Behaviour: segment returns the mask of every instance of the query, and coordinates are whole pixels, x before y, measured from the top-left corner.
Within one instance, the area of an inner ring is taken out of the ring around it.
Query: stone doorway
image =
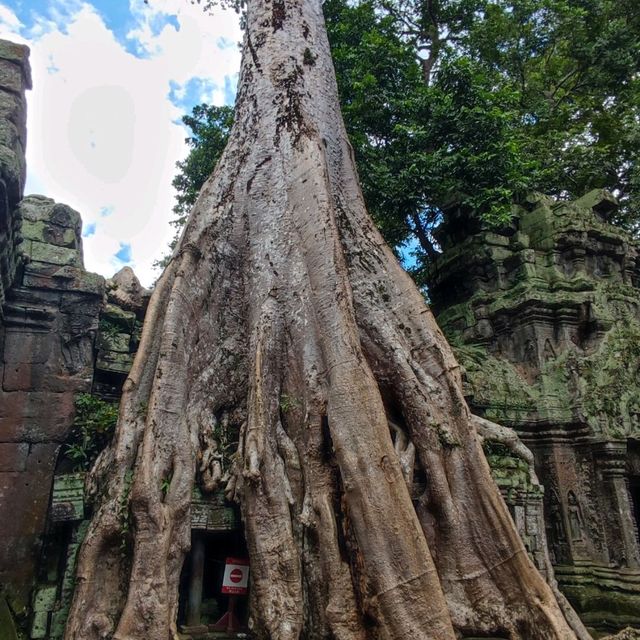
[[[229,608],[229,596],[221,593],[226,557],[248,558],[245,540],[241,531],[212,531],[192,530],[192,548],[185,561],[180,584],[180,597],[178,619],[178,626],[182,634],[194,638],[221,638],[220,633],[213,633],[213,626]],[[243,627],[242,632],[236,635],[230,634],[221,637],[247,637],[248,601],[247,596],[238,596],[236,600],[235,613]]]

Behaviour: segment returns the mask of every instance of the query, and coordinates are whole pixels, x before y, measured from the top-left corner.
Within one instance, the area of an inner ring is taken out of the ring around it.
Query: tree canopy
[[[228,106],[215,106],[203,104],[194,107],[191,114],[183,116],[182,121],[190,130],[190,134],[186,141],[191,150],[185,160],[177,162],[178,173],[171,183],[177,191],[176,202],[173,211],[176,215],[172,223],[179,231],[183,227],[189,212],[196,200],[202,186],[213,170],[225,147],[233,121],[233,108]],[[177,235],[172,242],[171,246],[173,250],[177,241]]]
[[[640,10],[635,0],[357,0],[326,0],[324,10],[345,123],[353,147],[367,206],[390,246],[415,256],[407,261],[420,283],[423,269],[439,248],[433,234],[451,203],[464,207],[485,224],[502,225],[510,218],[511,205],[532,189],[565,198],[579,197],[592,188],[608,188],[622,201],[618,223],[629,228],[637,227],[640,195],[640,173],[636,159],[640,150]],[[230,124],[231,112],[201,105],[183,120],[193,130],[191,155],[181,164],[174,183],[179,193],[176,211],[181,221],[221,151]]]

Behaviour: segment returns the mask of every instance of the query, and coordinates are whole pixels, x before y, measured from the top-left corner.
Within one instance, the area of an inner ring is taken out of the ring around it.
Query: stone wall
[[[93,379],[95,335],[98,329],[98,315],[103,304],[104,278],[84,271],[82,260],[80,215],[70,208],[40,196],[28,196],[18,205],[19,217],[22,221],[22,252],[24,257],[6,297],[0,336],[2,387],[0,391],[0,520],[3,524],[3,543],[0,547],[0,581],[8,592],[12,609],[18,613],[28,605],[46,521],[54,471],[61,446],[67,439],[74,415],[74,398],[77,393],[90,391]]]
[[[89,512],[83,496],[84,473],[77,473],[78,460],[68,455],[75,438],[77,403],[84,393],[116,403],[135,354],[150,292],[142,287],[130,268],[125,268],[105,283],[104,278],[85,271],[82,264],[81,221],[78,213],[43,196],[27,196],[18,205],[22,239],[22,260],[4,305],[4,316],[0,331],[2,386],[0,393],[0,520],[3,524],[3,544],[0,548],[0,584],[11,613],[32,638],[61,638],[74,584],[75,554],[86,529]]]
[[[461,211],[450,213],[451,224],[441,230],[442,254],[432,267],[429,290],[436,315],[465,370],[468,398],[474,412],[515,429],[534,455],[536,471],[544,487],[545,522],[550,554],[561,587],[589,625],[608,630],[629,624],[640,626],[640,552],[638,530],[640,499],[640,462],[637,451],[640,440],[640,281],[639,245],[629,236],[607,222],[617,203],[606,192],[595,191],[574,202],[557,202],[538,194],[517,210],[513,225],[498,232],[485,230],[465,235],[470,226]],[[508,472],[498,458],[493,460],[494,473],[508,488]]]
[[[53,486],[46,525],[42,531],[42,549],[35,574],[36,584],[29,604],[30,610],[23,620],[30,639],[61,640],[74,590],[77,553],[88,527],[91,507],[84,498],[85,475],[97,450],[90,442],[87,447],[88,457],[70,455],[75,446],[76,455],[85,444],[76,432],[78,428],[78,419],[83,419],[78,402],[90,396],[76,394],[76,420],[72,416],[66,430],[66,439],[58,453],[54,476],[49,479],[49,487]],[[91,392],[91,397],[98,400],[93,406],[98,410],[106,406],[105,401],[111,404],[114,427],[117,406],[123,385],[137,350],[140,332],[150,292],[142,287],[130,268],[126,267],[106,282],[106,292],[100,303],[95,319],[96,334],[92,349],[90,386],[81,390]],[[99,441],[106,442],[111,437],[111,430]]]

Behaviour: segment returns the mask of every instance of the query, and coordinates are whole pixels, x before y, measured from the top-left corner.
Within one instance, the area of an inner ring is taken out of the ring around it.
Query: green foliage
[[[186,140],[191,149],[187,158],[183,161],[176,163],[180,173],[174,178],[172,183],[178,192],[177,201],[174,211],[178,216],[173,225],[181,227],[197,197],[201,187],[212,172],[225,147],[233,121],[233,108],[226,106],[219,107],[202,104],[195,106],[191,114],[182,118],[183,123],[191,130],[191,134]]]
[[[191,149],[186,159],[176,163],[178,171],[172,182],[177,194],[173,211],[176,217],[171,223],[176,229],[176,234],[170,245],[171,250],[176,246],[180,233],[204,183],[213,171],[226,145],[233,120],[233,108],[228,106],[211,106],[203,104],[194,107],[191,114],[183,116],[182,121],[190,130],[191,134],[185,141]],[[156,266],[165,267],[169,260],[169,255],[158,262]]]
[[[171,473],[168,477],[164,477],[161,479],[161,483],[160,487],[163,498],[166,497],[170,487],[172,479],[172,475]]]
[[[89,394],[79,394],[75,400],[75,416],[69,441],[64,452],[67,458],[74,462],[74,471],[86,471],[90,469],[98,455],[110,441],[116,426],[118,414],[118,404],[104,401]]]
[[[345,121],[354,148],[369,211],[391,245],[416,247],[414,274],[421,282],[422,268],[439,248],[433,233],[453,203],[473,212],[481,224],[498,227],[509,219],[511,204],[532,189],[560,197],[579,197],[592,188],[607,187],[623,200],[620,224],[636,225],[630,212],[637,209],[640,177],[636,161],[640,140],[640,12],[635,2],[600,0],[362,0],[326,0],[324,8]]]
[[[354,149],[367,207],[389,244],[406,257],[419,283],[424,283],[424,268],[439,250],[436,230],[455,205],[471,212],[480,225],[499,227],[510,219],[511,205],[532,189],[562,198],[577,198],[593,188],[608,188],[623,202],[616,222],[628,228],[637,228],[640,208],[640,171],[637,161],[640,150],[640,5],[634,0],[326,0],[323,5],[346,127]],[[198,106],[184,121],[194,133],[188,140],[192,150],[173,183],[179,191],[176,226],[180,227],[198,192],[222,152],[232,119],[231,108]],[[313,64],[313,52],[305,50],[302,63]],[[213,3],[201,0],[209,9]]]

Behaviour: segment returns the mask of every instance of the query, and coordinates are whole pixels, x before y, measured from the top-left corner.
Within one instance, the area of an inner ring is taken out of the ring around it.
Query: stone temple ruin
[[[608,222],[617,204],[607,192],[593,191],[575,202],[556,202],[540,194],[532,196],[518,211],[510,228],[498,232],[475,229],[464,221],[464,212],[452,212],[450,226],[440,230],[443,253],[432,267],[430,292],[433,309],[466,372],[467,398],[473,412],[514,429],[533,454],[542,492],[532,491],[523,461],[514,459],[497,443],[486,443],[488,458],[521,534],[540,569],[544,567],[544,540],[560,587],[588,625],[601,630],[640,625],[640,377],[640,256],[638,243]],[[544,505],[544,527],[539,527],[541,501]]]
[[[630,625],[640,627],[640,381],[640,258],[638,243],[608,222],[617,204],[606,192],[593,192],[574,202],[556,202],[539,194],[529,198],[507,229],[489,231],[474,226],[464,211],[451,211],[438,239],[443,250],[429,273],[431,303],[465,370],[467,396],[473,412],[506,426],[504,440],[484,441],[486,455],[516,525],[535,563],[547,578],[555,581],[596,636]],[[0,40],[0,344],[2,375],[0,410],[0,639],[61,639],[74,587],[75,558],[91,513],[91,502],[83,487],[87,469],[110,435],[120,392],[133,360],[150,294],[127,268],[109,280],[84,271],[80,214],[43,196],[24,196],[26,120],[25,90],[31,88],[27,48]],[[225,557],[246,555],[238,510],[219,494],[207,494],[204,487],[194,487],[192,510],[192,549],[181,578],[179,625],[193,638],[206,633],[228,605],[220,590]],[[526,446],[513,447],[513,429]]]

